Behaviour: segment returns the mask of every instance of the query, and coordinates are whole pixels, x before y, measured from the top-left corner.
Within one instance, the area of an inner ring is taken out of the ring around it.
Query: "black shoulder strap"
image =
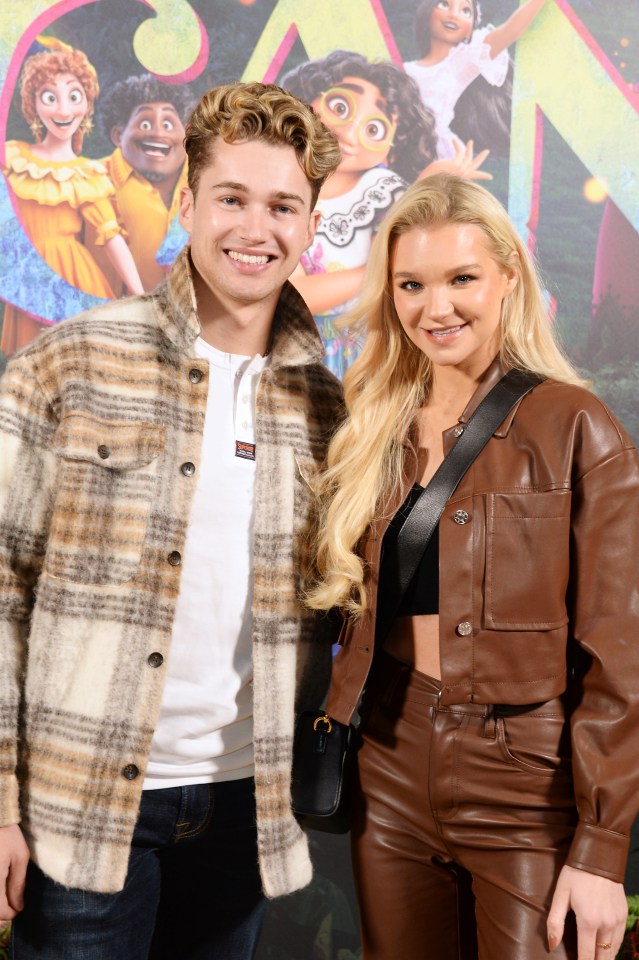
[[[394,617],[447,502],[454,492],[467,470],[515,404],[533,388],[546,378],[540,375],[512,369],[498,382],[481,402],[451,449],[419,498],[401,527],[397,541],[397,559],[398,581],[397,603],[390,617],[384,619],[388,626]]]

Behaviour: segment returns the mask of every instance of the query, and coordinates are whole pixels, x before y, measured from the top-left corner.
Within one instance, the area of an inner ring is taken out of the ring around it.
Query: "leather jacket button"
[[[164,660],[163,655],[158,652],[153,652],[148,656],[147,661],[150,666],[154,668],[157,668],[161,666]]]
[[[464,510],[457,510],[453,516],[453,520],[458,524],[462,525],[468,522],[469,518],[469,514]]]
[[[457,635],[464,637],[472,635],[472,627],[471,623],[467,621],[462,621],[464,622],[459,623],[456,629]]]
[[[110,455],[110,450],[107,445],[102,444],[97,447],[98,456],[102,459],[107,459]]]
[[[464,427],[461,425],[459,425],[452,430],[453,436],[457,438],[461,436],[461,435],[464,431]]]
[[[124,778],[131,781],[135,779],[139,776],[139,771],[138,767],[134,764],[127,764],[122,770],[122,774]]]
[[[181,554],[177,551],[172,551],[167,557],[169,564],[178,567],[181,563]]]
[[[181,471],[184,476],[188,477],[192,477],[195,472],[195,465],[191,462],[186,462],[181,465]]]
[[[189,372],[189,380],[194,384],[200,383],[203,376],[202,371],[196,368],[192,368]]]

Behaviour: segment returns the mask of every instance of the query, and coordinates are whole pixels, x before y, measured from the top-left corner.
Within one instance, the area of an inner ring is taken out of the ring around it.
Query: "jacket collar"
[[[444,452],[448,453],[459,433],[458,426],[466,424],[475,412],[478,406],[498,382],[507,373],[509,368],[504,366],[498,354],[483,374],[476,389],[458,420],[458,424],[444,431],[443,436]],[[494,436],[502,438],[507,435],[519,404],[518,402],[494,432]]]
[[[272,368],[320,363],[324,357],[324,348],[313,317],[301,296],[290,283],[286,281],[276,307],[271,336],[270,354]],[[179,254],[166,280],[150,295],[154,302],[156,320],[163,333],[180,350],[190,354],[195,340],[202,330],[197,313],[197,305],[188,245]]]

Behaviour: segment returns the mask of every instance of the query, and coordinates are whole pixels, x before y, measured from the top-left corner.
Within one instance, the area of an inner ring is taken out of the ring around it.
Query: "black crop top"
[[[437,614],[439,609],[439,527],[437,524],[396,614],[398,616],[406,615]],[[385,621],[393,609],[398,590],[397,579],[397,541],[401,527],[424,488],[415,482],[406,499],[391,521],[383,539],[378,590],[378,600],[377,609],[378,621]]]

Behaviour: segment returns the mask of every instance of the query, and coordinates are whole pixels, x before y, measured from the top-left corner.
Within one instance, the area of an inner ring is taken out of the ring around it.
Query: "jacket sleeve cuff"
[[[16,776],[12,776],[0,779],[0,826],[6,826],[19,823],[21,819],[19,800],[19,786]]]
[[[566,862],[569,866],[602,876],[617,882],[623,882],[625,873],[629,842],[629,837],[592,824],[580,822],[577,827]]]

